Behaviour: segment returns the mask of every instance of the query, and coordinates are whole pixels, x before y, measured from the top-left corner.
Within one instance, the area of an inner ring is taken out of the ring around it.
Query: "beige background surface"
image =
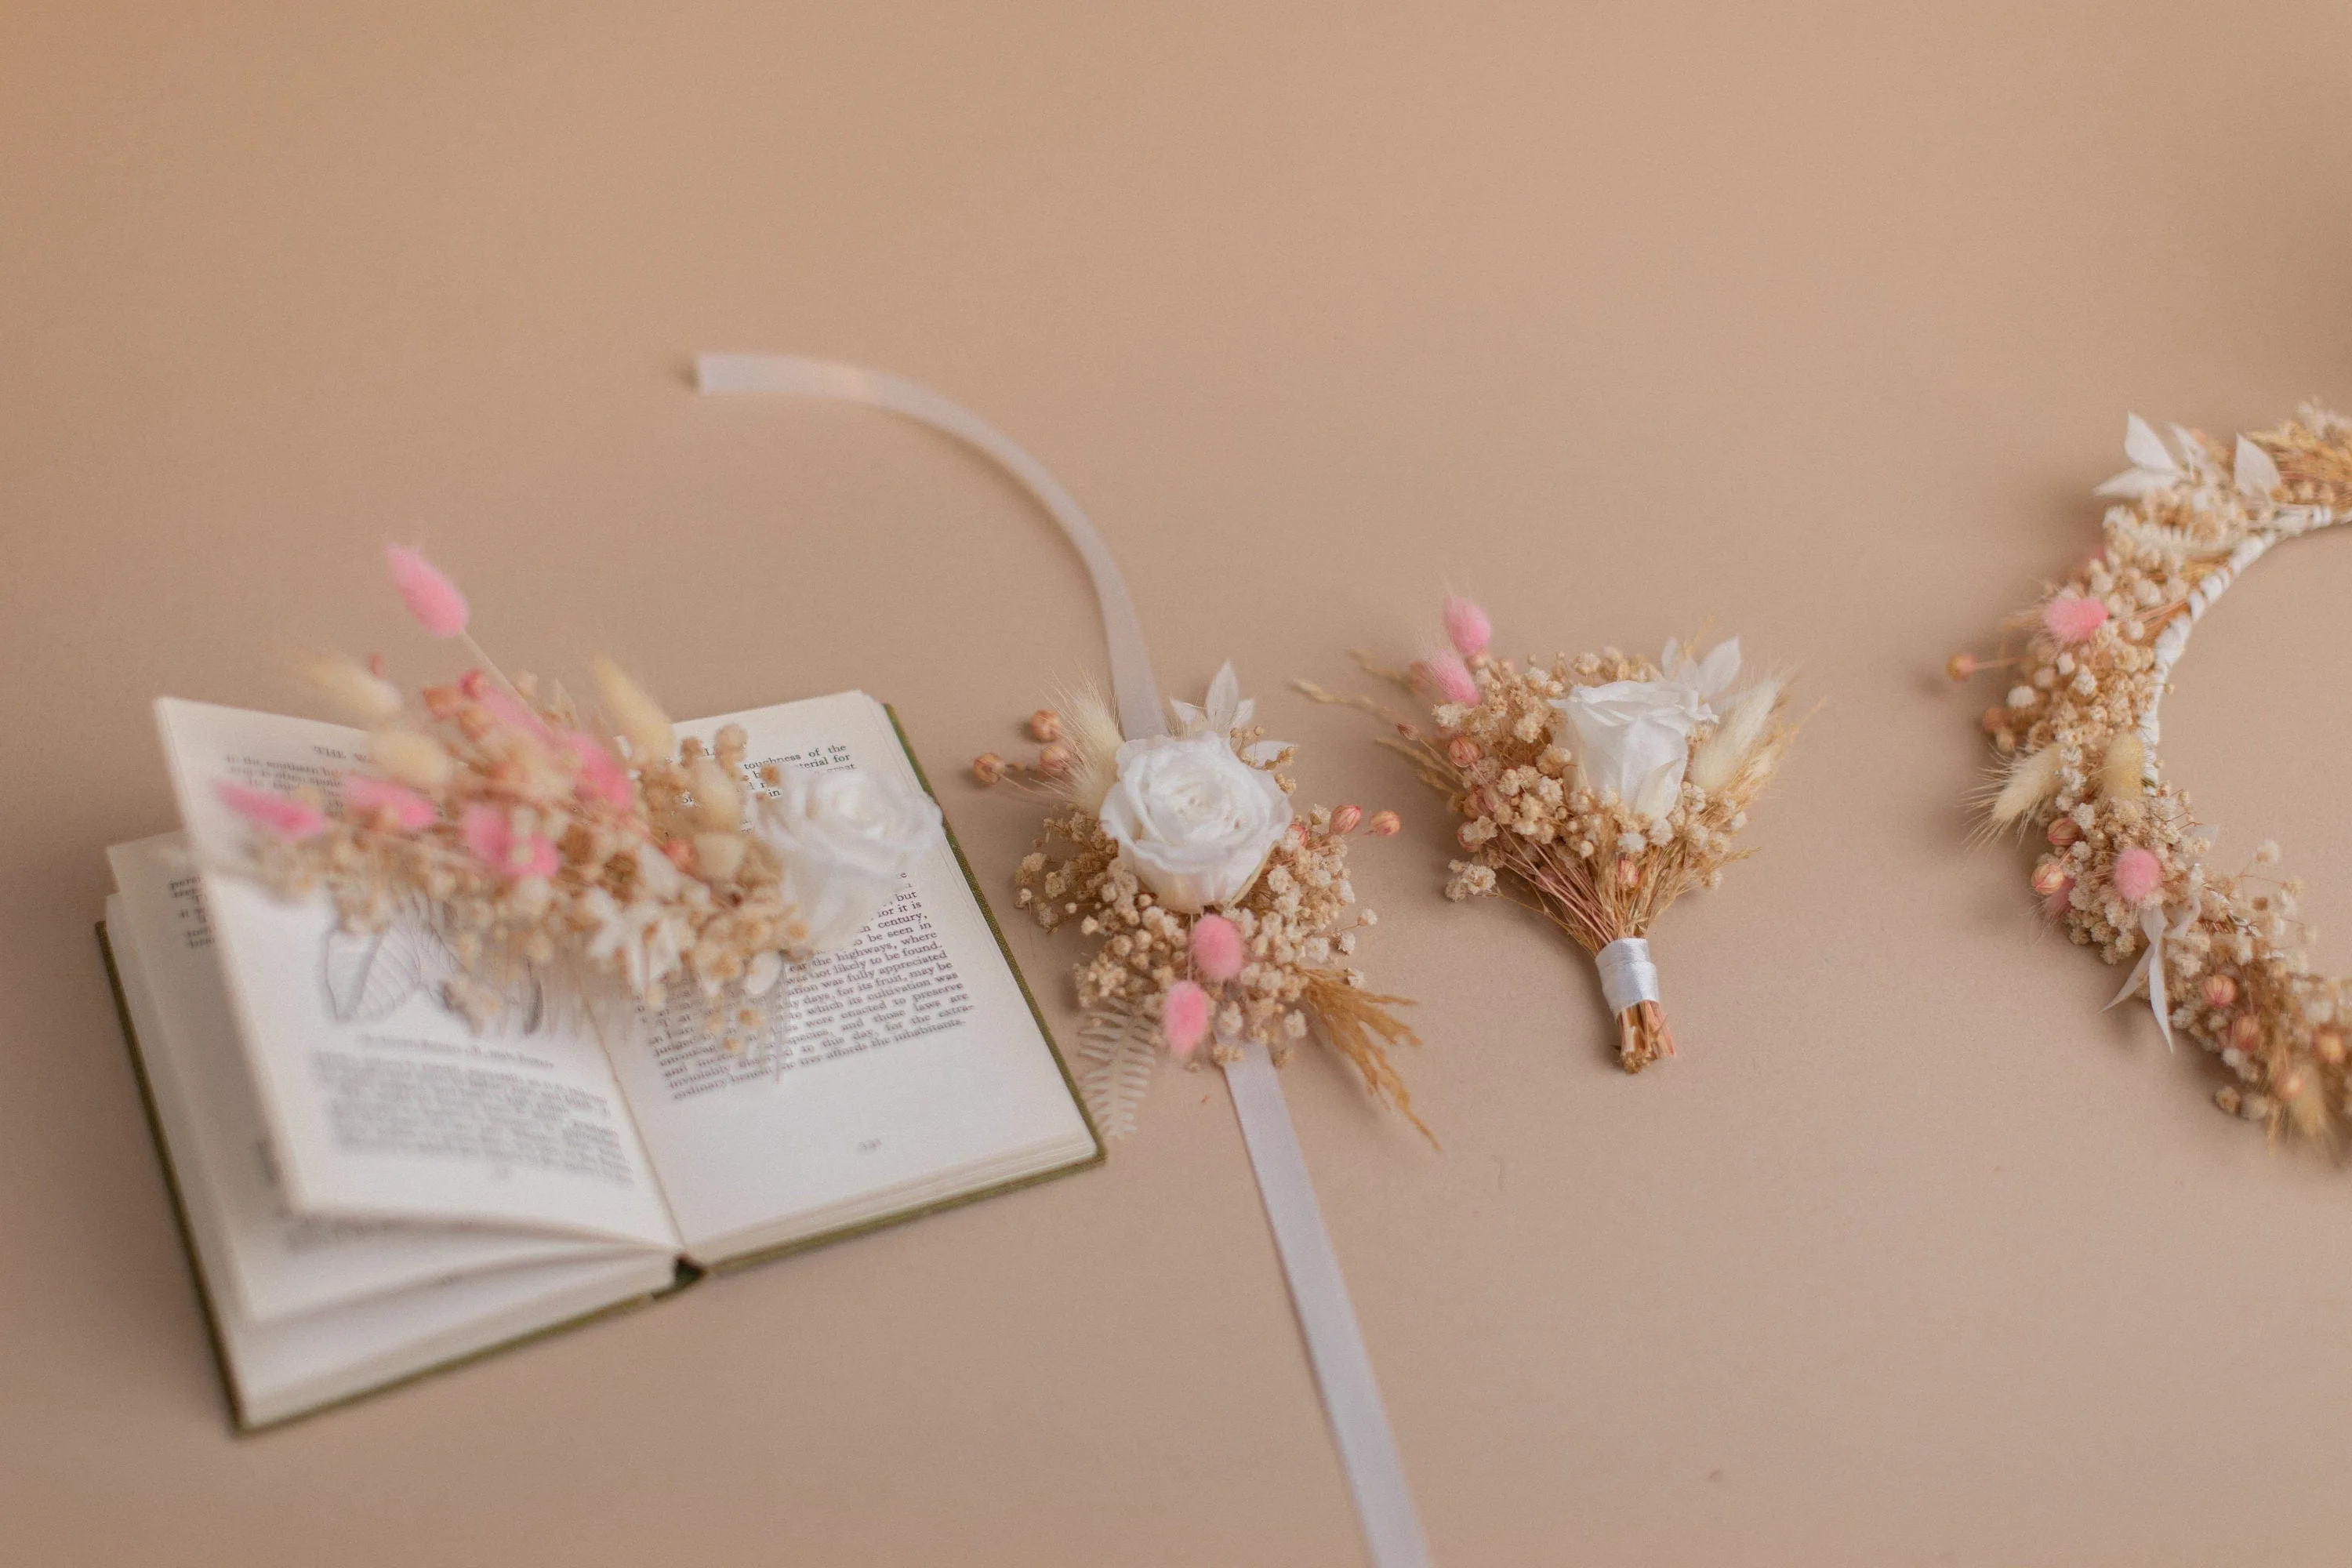
[[[1403,808],[1410,831],[1362,857],[1377,982],[1422,999],[1412,1089],[1446,1145],[1435,1155],[1311,1058],[1286,1083],[1436,1552],[1447,1563],[2337,1563],[2352,1432],[2352,1177],[2218,1115],[2201,1062],[2167,1058],[2143,1018],[2097,1013],[2117,977],[2033,926],[2019,855],[1962,847],[1980,693],[1944,690],[1937,668],[2089,544],[2126,408],[2230,430],[2352,391],[2350,13],[2341,5],[1216,6],[1141,22],[1142,6],[13,4],[0,8],[0,651],[9,762],[0,878],[0,1559],[21,1563],[1350,1563],[1354,1529],[1221,1084],[1168,1076],[1108,1170],[776,1266],[272,1437],[233,1440],[90,937],[107,843],[170,826],[149,697],[288,703],[271,660],[282,638],[330,637],[435,669],[373,576],[383,538],[424,541],[472,590],[481,634],[514,662],[558,671],[607,646],[688,714],[862,685],[894,700],[942,776],[1100,654],[1076,563],[1003,483],[942,443],[871,415],[694,401],[680,369],[702,347],[816,351],[892,367],[968,400],[1053,466],[1122,552],[1170,689],[1196,689],[1230,653],[1323,796]],[[1824,703],[1725,889],[1672,911],[1658,943],[1683,1058],[1638,1081],[1616,1074],[1589,970],[1507,909],[1442,902],[1443,816],[1358,723],[1284,694],[1288,677],[1341,678],[1348,644],[1404,649],[1446,580],[1483,595],[1512,650],[1654,643],[1713,617]],[[2171,760],[2235,854],[2276,834],[2326,925],[2352,913],[2343,792],[2350,540],[2283,552],[2207,622],[2170,714]],[[1002,889],[1033,826],[1029,804],[950,782],[946,799],[987,885]],[[1024,931],[1018,951],[1063,1019],[1069,945]]]

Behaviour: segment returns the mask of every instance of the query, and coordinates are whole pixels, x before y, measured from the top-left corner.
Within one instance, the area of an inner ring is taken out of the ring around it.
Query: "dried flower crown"
[[[441,1000],[481,1026],[512,1011],[520,994],[591,1006],[614,989],[656,1009],[682,986],[709,1007],[704,1025],[733,1049],[761,1023],[788,963],[845,942],[895,895],[901,873],[944,839],[940,813],[928,796],[895,778],[857,771],[746,766],[744,731],[723,726],[709,743],[677,738],[661,708],[608,658],[593,664],[602,713],[592,721],[562,689],[500,673],[472,638],[465,596],[419,553],[394,546],[385,556],[394,584],[417,623],[434,637],[461,640],[479,663],[454,683],[425,686],[412,700],[383,677],[382,660],[311,659],[304,669],[313,688],[369,731],[366,768],[343,773],[336,796],[305,789],[281,794],[222,780],[217,795],[253,828],[253,871],[285,895],[327,891],[347,932],[381,931],[401,919],[422,922],[456,963]]]
[[[1946,667],[1956,681],[1997,669],[2010,672],[2007,697],[1982,715],[1981,726],[2004,763],[1984,803],[1987,830],[2034,832],[2042,842],[2029,879],[2045,915],[2112,963],[2136,960],[2117,1003],[2142,990],[2168,1045],[2178,1030],[2219,1058],[2234,1079],[2215,1093],[2221,1108],[2269,1127],[2320,1135],[2352,1101],[2344,1027],[2352,1002],[2346,982],[2310,974],[2295,910],[2299,886],[2213,868],[2186,794],[2163,779],[2158,747],[2159,700],[2196,622],[2243,571],[2276,543],[2352,520],[2352,423],[2311,406],[2278,428],[2222,444],[2175,426],[2170,443],[2136,415],[2126,421],[2127,469],[2096,489],[2119,501],[2104,515],[2102,548],[2011,625],[2023,638],[2014,654],[1955,654]],[[2265,841],[2252,856],[2256,865],[2277,859],[2277,846]]]
[[[1791,737],[1784,679],[1769,675],[1736,689],[1742,661],[1736,638],[1698,658],[1692,644],[1669,643],[1656,665],[1611,648],[1569,659],[1512,661],[1491,655],[1492,623],[1475,602],[1451,595],[1444,606],[1445,645],[1402,672],[1382,669],[1360,654],[1365,668],[1434,702],[1427,725],[1391,712],[1367,697],[1339,697],[1310,682],[1297,683],[1312,699],[1356,707],[1394,726],[1387,743],[1406,756],[1463,819],[1455,833],[1465,858],[1450,862],[1449,899],[1504,895],[1549,919],[1596,958],[1606,1004],[1619,1021],[1619,1063],[1631,1073],[1674,1050],[1645,939],[1654,919],[1685,889],[1716,886],[1751,803],[1771,778]]]
[[[1229,663],[1213,679],[1202,706],[1171,700],[1177,731],[1128,742],[1100,696],[1083,690],[1030,716],[1028,731],[1042,747],[1034,764],[1011,763],[992,752],[974,759],[973,776],[983,784],[1011,778],[1061,801],[1016,874],[1016,901],[1049,931],[1073,921],[1099,945],[1076,973],[1078,999],[1087,1015],[1080,1047],[1080,1084],[1107,1134],[1129,1134],[1160,1049],[1191,1065],[1204,1043],[1213,1060],[1236,1060],[1242,1040],[1263,1043],[1278,1062],[1312,1030],[1355,1067],[1368,1090],[1422,1128],[1386,1047],[1419,1040],[1391,1011],[1403,998],[1370,994],[1351,961],[1360,931],[1377,923],[1373,911],[1359,907],[1347,871],[1348,843],[1360,826],[1377,837],[1397,831],[1395,813],[1365,814],[1355,805],[1293,810],[1290,744],[1265,738]]]

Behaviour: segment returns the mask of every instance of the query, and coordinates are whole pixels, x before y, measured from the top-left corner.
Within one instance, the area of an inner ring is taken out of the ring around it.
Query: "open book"
[[[220,868],[242,861],[247,827],[215,797],[216,781],[331,789],[364,737],[331,724],[165,699],[157,712],[186,831],[115,847],[102,936],[241,1426],[278,1422],[562,1323],[656,1297],[704,1273],[1100,1162],[1103,1148],[951,839],[908,872],[896,899],[847,946],[787,968],[783,1001],[739,1051],[707,1033],[698,994],[584,1023],[530,990],[481,1029],[442,1003],[453,961],[430,926],[398,922],[375,934],[341,932],[325,895],[291,902]],[[706,740],[730,721],[747,730],[746,790],[759,766],[919,770],[885,707],[856,691],[679,726]]]

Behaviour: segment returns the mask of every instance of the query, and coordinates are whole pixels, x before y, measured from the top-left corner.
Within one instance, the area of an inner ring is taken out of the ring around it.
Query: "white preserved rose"
[[[1160,736],[1128,742],[1117,752],[1117,776],[1098,811],[1105,831],[1120,846],[1120,858],[1169,910],[1186,914],[1233,903],[1246,893],[1293,817],[1288,799],[1270,773],[1240,760],[1224,734],[1208,731],[1181,737]]]
[[[780,858],[782,894],[810,928],[805,948],[819,952],[844,945],[897,896],[900,877],[923,856],[945,843],[942,816],[935,802],[917,786],[894,775],[850,768],[784,771],[781,795],[760,797],[754,811],[754,833]]]
[[[1691,742],[1699,727],[1717,720],[1708,701],[1736,679],[1741,658],[1736,637],[1718,645],[1702,660],[1688,659],[1677,645],[1668,644],[1658,679],[1574,687],[1552,705],[1559,711],[1580,785],[1614,795],[1637,814],[1663,819],[1675,806],[1684,780]]]

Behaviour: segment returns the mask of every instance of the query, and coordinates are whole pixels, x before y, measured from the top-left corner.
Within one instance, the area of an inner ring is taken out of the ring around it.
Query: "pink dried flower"
[[[1489,617],[1476,603],[1459,595],[1448,595],[1444,601],[1443,615],[1447,638],[1458,655],[1466,659],[1483,654],[1489,645],[1493,634]]]
[[[551,876],[556,870],[560,861],[553,844],[536,834],[518,839],[506,814],[486,805],[476,804],[467,806],[460,824],[466,845],[478,859],[499,874],[509,878]]]
[[[554,743],[554,734],[538,714],[477,670],[471,670],[460,680],[460,688],[469,697],[485,707],[502,726],[527,733],[544,742]]]
[[[388,823],[397,832],[415,832],[434,823],[439,813],[427,797],[399,784],[367,773],[350,773],[343,779],[343,795],[346,808],[352,816]]]
[[[1431,683],[1443,701],[1465,707],[1475,706],[1480,699],[1475,680],[1460,655],[1450,649],[1433,656],[1424,662]]]
[[[573,787],[578,797],[585,802],[625,809],[632,800],[630,773],[605,747],[587,734],[571,731],[560,737],[560,744],[579,761]]]
[[[432,636],[447,638],[464,633],[469,618],[468,605],[462,593],[419,552],[398,545],[385,546],[385,563],[392,582],[413,617]]]
[[[1163,999],[1161,1023],[1163,1036],[1171,1052],[1180,1058],[1189,1058],[1208,1030],[1210,1002],[1207,993],[1197,984],[1185,979],[1172,984]]]
[[[1194,921],[1191,934],[1191,950],[1195,969],[1206,979],[1218,984],[1232,980],[1240,973],[1244,961],[1244,947],[1239,930],[1225,917],[1213,913],[1203,915]]]
[[[2070,595],[2053,599],[2044,606],[2042,618],[2044,628],[2057,643],[2066,646],[2077,645],[2088,639],[2110,618],[2104,602],[2095,598]]]
[[[2161,888],[2162,867],[2156,855],[2145,847],[2134,847],[2126,849],[2117,856],[2112,872],[2112,882],[2117,895],[2128,903],[2138,904],[2156,895]]]
[[[1353,831],[1362,819],[1363,814],[1361,808],[1354,804],[1343,805],[1333,811],[1329,820],[1329,831],[1334,836],[1344,836]]]
[[[1373,815],[1367,825],[1369,832],[1374,837],[1384,837],[1393,836],[1401,830],[1402,825],[1400,815],[1392,810],[1383,810]]]
[[[234,812],[259,829],[290,840],[301,840],[314,836],[325,828],[325,816],[317,808],[287,796],[226,780],[215,784],[217,797]]]

